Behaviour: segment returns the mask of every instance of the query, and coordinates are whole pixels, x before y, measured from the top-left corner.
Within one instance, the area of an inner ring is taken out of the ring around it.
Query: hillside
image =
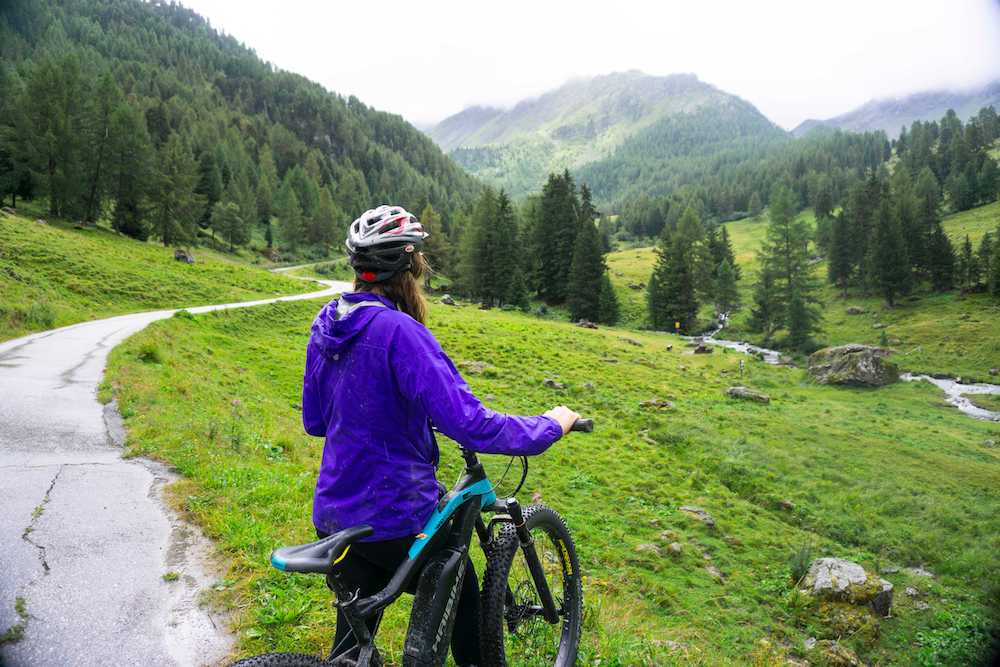
[[[999,588],[1000,451],[982,444],[999,436],[996,425],[975,421],[943,406],[938,390],[923,383],[899,384],[876,392],[815,386],[799,370],[771,367],[734,353],[692,356],[670,335],[579,328],[495,310],[433,306],[430,326],[456,361],[486,361],[489,372],[468,376],[474,390],[498,409],[533,414],[562,401],[597,419],[594,435],[570,437],[533,462],[524,500],[536,493],[568,518],[584,568],[587,616],[580,665],[783,665],[806,656],[805,639],[835,635],[794,592],[788,561],[797,552],[851,558],[881,572],[897,588],[892,618],[883,621],[877,637],[863,631],[840,639],[870,664],[974,664],[988,639],[992,603]],[[129,429],[130,451],[168,461],[186,477],[172,492],[177,504],[214,537],[229,568],[217,588],[221,603],[235,609],[241,654],[269,650],[326,651],[334,619],[322,578],[281,574],[267,565],[273,547],[312,539],[308,509],[319,460],[319,441],[302,435],[298,409],[303,351],[317,303],[301,303],[157,322],[112,353],[104,396],[116,394]],[[405,597],[387,614],[379,642],[398,661],[409,598]],[[723,391],[738,381],[771,394],[770,406],[733,402]],[[677,510],[691,503],[712,513],[719,528],[712,530]],[[458,455],[442,440],[442,480],[454,479]],[[670,400],[673,407],[661,411],[639,405],[652,397]],[[924,566],[935,574],[932,580],[890,567]],[[546,376],[566,384],[562,392],[542,386]],[[504,469],[501,458],[488,462],[493,476]],[[666,556],[666,542],[679,544],[679,555]],[[908,585],[919,591],[918,599],[903,593]],[[197,380],[208,369],[217,382]]]
[[[221,228],[237,247],[268,235],[285,254],[323,256],[357,212],[381,202],[394,201],[419,211],[428,201],[447,218],[471,200],[481,186],[448,158],[425,135],[398,116],[372,109],[356,98],[340,96],[296,74],[278,69],[180,4],[134,0],[87,0],[75,3],[18,1],[0,4],[0,199],[46,197],[52,215],[89,222],[110,218],[117,229],[136,237],[159,236],[167,243],[195,241],[206,227]],[[230,214],[213,218],[214,204],[232,205]]]
[[[1000,356],[1000,333],[994,324],[1000,317],[1000,306],[987,294],[960,295],[956,293],[934,294],[920,291],[911,299],[892,309],[885,308],[883,300],[877,297],[863,297],[853,292],[846,300],[826,280],[826,266],[824,262],[817,265],[816,272],[823,285],[820,296],[824,304],[822,330],[817,340],[830,345],[849,343],[879,344],[883,330],[899,352],[893,359],[902,369],[987,380],[989,368],[995,367]],[[767,215],[756,219],[745,219],[727,223],[737,262],[743,269],[743,279],[739,284],[744,308],[734,316],[725,337],[761,342],[759,336],[745,329],[752,296],[752,286],[758,270],[756,254],[766,234]],[[610,274],[622,304],[623,322],[630,326],[642,326],[646,321],[646,291],[627,287],[648,281],[656,258],[650,247],[614,252],[607,257]],[[1000,223],[1000,206],[999,202],[944,217],[943,228],[956,246],[967,236],[976,244],[987,231],[994,231]],[[859,315],[847,315],[848,306],[858,306],[866,312]],[[815,222],[810,210],[801,214],[811,225]],[[706,322],[712,315],[706,306],[701,315]]]
[[[506,188],[515,196],[539,190],[548,172],[576,169],[612,156],[620,146],[647,144],[646,157],[659,157],[665,141],[674,142],[678,131],[684,135],[682,146],[661,156],[664,160],[681,153],[715,153],[750,136],[776,141],[786,135],[748,103],[686,74],[653,76],[631,71],[571,81],[534,99],[521,101],[508,111],[474,106],[446,119],[429,131],[430,136],[467,170],[489,182]],[[600,196],[606,201],[616,198],[620,188],[610,185]],[[664,137],[663,141],[650,140],[654,137]]]
[[[38,224],[33,218],[0,214],[0,341],[85,320],[139,311],[232,302],[306,291],[305,283],[254,267],[216,252],[201,249],[195,252],[196,264],[190,265],[174,260],[173,250],[155,244],[136,241],[101,228],[79,228],[63,223]]]
[[[975,89],[960,91],[939,90],[919,92],[902,97],[874,99],[851,111],[824,120],[810,119],[803,122],[791,131],[796,137],[803,136],[818,127],[833,128],[856,132],[881,130],[894,139],[898,135],[902,127],[911,125],[915,121],[927,121],[938,120],[951,108],[963,121],[972,117],[983,107],[993,106],[1000,109],[1000,81],[996,81]]]

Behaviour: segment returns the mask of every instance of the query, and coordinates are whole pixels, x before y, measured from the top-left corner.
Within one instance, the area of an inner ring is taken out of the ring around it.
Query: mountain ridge
[[[428,131],[429,136],[458,163],[472,173],[488,182],[505,188],[516,196],[540,189],[548,172],[575,169],[610,157],[618,147],[667,119],[698,114],[708,109],[727,109],[732,113],[752,118],[766,132],[784,132],[750,103],[701,80],[695,74],[648,75],[636,69],[584,78],[576,78],[538,96],[524,99],[507,109],[491,106],[472,106],[444,119]]]
[[[834,128],[857,132],[876,130],[882,130],[892,138],[897,137],[904,125],[909,126],[915,121],[939,120],[950,109],[954,109],[963,122],[984,107],[991,106],[1000,107],[1000,78],[981,86],[959,90],[939,89],[920,91],[906,95],[872,99],[856,108],[826,119],[808,118],[790,131],[794,136],[800,137],[819,127]]]

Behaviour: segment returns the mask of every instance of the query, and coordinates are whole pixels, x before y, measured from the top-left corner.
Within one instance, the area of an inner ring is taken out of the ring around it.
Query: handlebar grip
[[[594,429],[594,423],[593,419],[587,418],[581,418],[576,421],[570,430],[574,432],[580,432],[591,433]]]

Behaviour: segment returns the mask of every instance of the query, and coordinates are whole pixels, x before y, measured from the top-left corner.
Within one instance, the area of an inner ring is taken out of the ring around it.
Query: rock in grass
[[[450,294],[444,294],[440,300],[440,303],[445,305],[454,306],[457,304]]]
[[[597,329],[598,327],[596,323],[586,319],[582,319],[576,322],[576,326],[583,328],[592,329]]]
[[[823,600],[869,606],[879,616],[888,616],[891,610],[893,587],[891,583],[868,573],[861,565],[847,560],[836,558],[821,558],[813,561],[803,582],[804,592]]]
[[[829,667],[864,667],[864,663],[860,659],[852,650],[834,640],[820,640],[815,642],[809,656],[811,663],[825,665]]]
[[[680,543],[676,542],[672,542],[667,545],[667,551],[669,555],[676,557],[682,555],[683,551],[683,547]]]
[[[667,409],[671,409],[675,406],[671,401],[659,398],[652,398],[640,402],[640,407],[660,410]]]
[[[472,360],[473,361],[463,361],[458,364],[459,368],[467,373],[476,375],[481,374],[488,369],[493,367],[488,362]]]
[[[643,344],[639,341],[635,339],[628,337],[622,337],[621,340],[631,345],[641,347]]]
[[[1000,371],[998,368],[990,368],[988,372],[990,376],[997,376]]]
[[[906,573],[912,576],[931,578],[933,578],[935,575],[930,571],[918,566],[919,567],[910,567],[905,569]]]
[[[698,519],[709,528],[713,528],[717,525],[714,519],[705,509],[695,506],[681,506],[678,510]]]
[[[821,349],[809,357],[809,373],[819,384],[833,384],[878,387],[898,381],[899,373],[897,366],[886,359],[891,352],[883,348],[856,344]]]
[[[651,553],[657,556],[663,556],[659,546],[651,543],[638,544],[635,550],[638,553]]]
[[[194,264],[195,262],[193,255],[186,250],[181,248],[176,248],[174,251],[174,260],[182,262],[188,264]]]
[[[563,383],[559,382],[552,378],[546,378],[542,380],[542,385],[548,388],[559,390],[565,389],[565,385]]]
[[[863,314],[866,312],[864,308],[859,306],[851,306],[846,309],[847,315],[858,315]]]
[[[710,354],[714,352],[713,348],[709,345],[705,343],[699,343],[693,350],[694,354]]]
[[[746,400],[765,404],[769,404],[770,400],[769,396],[760,392],[750,389],[744,386],[733,386],[728,389],[726,393],[731,398],[741,400]]]

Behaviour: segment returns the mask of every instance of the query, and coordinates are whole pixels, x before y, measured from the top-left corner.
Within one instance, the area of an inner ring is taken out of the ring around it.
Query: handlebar
[[[594,429],[594,421],[590,418],[581,418],[576,421],[570,430],[574,432],[592,433]]]

